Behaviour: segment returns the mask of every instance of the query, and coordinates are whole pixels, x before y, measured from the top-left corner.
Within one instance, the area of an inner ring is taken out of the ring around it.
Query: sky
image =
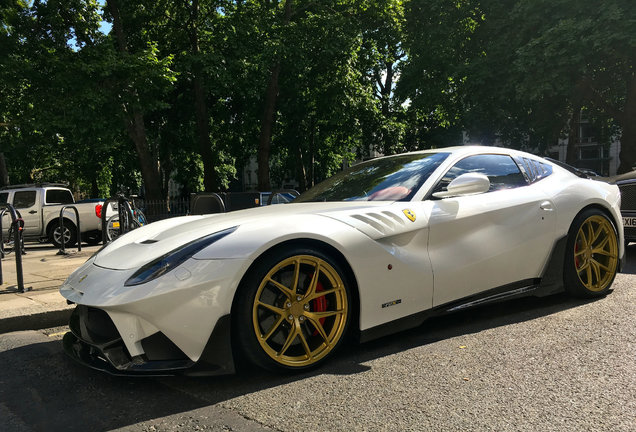
[[[100,25],[100,31],[104,33],[104,34],[108,34],[110,31],[112,27],[112,24],[105,21],[102,21]]]
[[[104,34],[108,34],[112,28],[112,24],[105,21],[102,21],[100,25],[100,29]],[[105,0],[99,0],[98,3],[101,7],[102,11],[105,7]]]

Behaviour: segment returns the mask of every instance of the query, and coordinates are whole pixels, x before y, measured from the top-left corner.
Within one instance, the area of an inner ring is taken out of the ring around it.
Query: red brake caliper
[[[577,255],[578,251],[578,246],[579,245],[575,244],[575,251],[574,249],[575,255],[575,264],[577,271],[579,267],[579,259]]]
[[[325,312],[327,309],[327,300],[325,296],[323,296],[312,300],[312,312]],[[320,281],[318,281],[316,287],[316,292],[320,292],[325,291]],[[319,321],[322,326],[327,318],[320,318]],[[313,335],[314,336],[318,335],[318,330],[314,330]]]

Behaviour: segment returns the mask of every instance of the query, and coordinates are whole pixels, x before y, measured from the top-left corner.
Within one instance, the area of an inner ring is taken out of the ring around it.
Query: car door
[[[16,190],[13,196],[13,205],[20,214],[24,222],[24,232],[26,236],[38,236],[41,232],[41,226],[42,222],[41,215],[41,206],[39,202],[37,190]]]
[[[431,214],[428,248],[434,275],[433,305],[437,306],[492,289],[539,277],[553,247],[556,218],[554,206],[545,193],[535,185],[529,184],[513,159],[507,155],[489,154],[468,156],[452,166],[432,191],[442,191],[452,179],[466,172],[479,172],[489,177],[491,188],[488,192],[477,195],[447,198],[435,201]]]

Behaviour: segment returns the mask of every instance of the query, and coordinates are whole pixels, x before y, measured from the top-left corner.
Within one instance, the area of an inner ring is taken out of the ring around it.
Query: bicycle
[[[5,237],[4,232],[0,237],[0,256],[3,258],[15,250],[15,244],[18,237],[18,234],[13,223],[10,223]],[[22,256],[26,254],[24,243],[24,238],[20,235],[20,248],[22,252]],[[21,218],[20,212],[16,210],[16,213],[19,218]],[[5,212],[3,211],[1,213],[4,217]]]
[[[120,194],[118,204],[123,206],[123,211],[120,211],[119,207],[117,207],[118,213],[109,217],[107,221],[106,235],[109,242],[117,238],[120,234],[128,232],[147,224],[147,219],[142,211],[135,203],[136,196],[132,195],[129,199]],[[124,220],[120,221],[120,215],[121,215]]]

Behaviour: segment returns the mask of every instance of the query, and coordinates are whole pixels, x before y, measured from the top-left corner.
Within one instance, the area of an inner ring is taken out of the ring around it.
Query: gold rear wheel
[[[565,271],[566,288],[573,294],[585,297],[592,297],[603,295],[609,290],[618,270],[619,252],[617,231],[611,221],[602,211],[595,209],[588,209],[579,215],[573,223],[570,233],[568,252]]]
[[[594,215],[585,220],[579,229],[575,240],[574,261],[579,280],[590,292],[600,292],[609,287],[615,276],[618,263],[618,244],[613,225],[604,216]]]

